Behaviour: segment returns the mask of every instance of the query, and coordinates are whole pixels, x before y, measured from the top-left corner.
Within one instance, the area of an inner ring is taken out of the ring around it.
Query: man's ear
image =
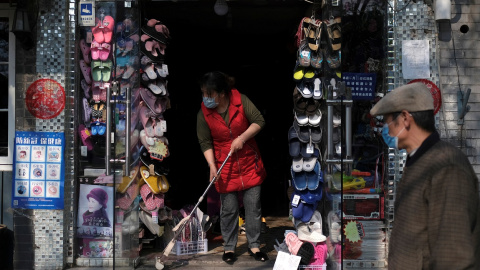
[[[405,128],[409,129],[413,122],[414,124],[414,119],[413,117],[408,111],[404,110],[401,113],[401,117],[402,117],[404,121],[403,120]]]

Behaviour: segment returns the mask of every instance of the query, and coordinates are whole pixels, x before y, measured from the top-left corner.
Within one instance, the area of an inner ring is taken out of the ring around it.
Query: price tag
[[[306,151],[307,154],[313,154],[314,152],[314,148],[313,144],[307,144]]]
[[[160,128],[162,132],[167,132],[167,125],[165,120],[160,120]]]
[[[124,221],[124,212],[123,210],[119,210],[117,213],[117,223],[123,223]]]
[[[152,221],[154,224],[158,224],[158,214],[157,210],[153,210],[155,211],[152,211]]]
[[[299,203],[300,197],[299,195],[294,195],[293,199],[292,200],[292,206],[297,207]]]
[[[303,57],[308,57],[306,58],[310,57],[310,51],[303,51],[302,54]]]
[[[167,76],[169,74],[168,70],[168,66],[166,64],[162,64],[162,69],[165,73]]]
[[[81,146],[81,156],[86,157],[87,157],[88,153],[87,152],[87,146]]]

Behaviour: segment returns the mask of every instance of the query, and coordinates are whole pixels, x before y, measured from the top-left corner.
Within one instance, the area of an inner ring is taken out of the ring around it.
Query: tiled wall
[[[74,81],[74,75],[72,66],[74,54],[74,27],[69,26],[69,17],[68,8],[76,5],[74,0],[65,1],[59,0],[52,1],[42,0],[38,3],[39,9],[36,27],[36,45],[33,49],[26,51],[17,45],[16,58],[16,130],[35,131],[64,132],[66,137],[65,156],[65,210],[14,210],[14,228],[16,241],[14,261],[15,269],[63,269],[66,262],[66,257],[71,253],[73,230],[68,230],[73,216],[73,181],[74,177],[73,146],[74,139],[73,124],[74,109],[73,105]],[[66,101],[65,110],[58,116],[52,119],[46,120],[34,118],[25,107],[25,93],[28,87],[35,81],[44,78],[54,79],[62,85],[66,93]]]

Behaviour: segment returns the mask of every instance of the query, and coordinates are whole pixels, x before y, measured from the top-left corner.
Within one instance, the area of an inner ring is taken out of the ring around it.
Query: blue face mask
[[[203,102],[205,106],[206,107],[210,109],[216,108],[219,104],[219,103],[215,101],[215,100],[216,95],[215,97],[203,97]]]
[[[397,135],[393,137],[389,135],[389,125],[387,124],[386,123],[383,127],[382,132],[382,136],[384,140],[385,143],[391,148],[398,149],[398,135],[399,135],[403,132],[405,128],[402,129]]]

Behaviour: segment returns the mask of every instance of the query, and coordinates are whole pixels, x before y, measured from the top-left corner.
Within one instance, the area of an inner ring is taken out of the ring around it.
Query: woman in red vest
[[[224,161],[231,150],[232,154],[215,183],[216,190],[220,193],[221,206],[220,217],[220,224],[224,245],[223,260],[228,263],[233,263],[236,259],[234,252],[238,238],[238,229],[239,211],[238,198],[239,192],[243,192],[243,202],[245,210],[245,221],[249,252],[256,260],[263,261],[268,260],[268,256],[259,250],[260,244],[259,240],[261,229],[261,205],[260,198],[261,184],[266,175],[262,160],[254,136],[261,130],[265,123],[264,118],[252,102],[244,95],[239,93],[237,89],[233,88],[234,79],[223,73],[216,71],[207,73],[201,78],[200,83],[203,99],[200,110],[197,116],[197,134],[200,145],[210,169],[210,182],[216,174],[217,170]]]

